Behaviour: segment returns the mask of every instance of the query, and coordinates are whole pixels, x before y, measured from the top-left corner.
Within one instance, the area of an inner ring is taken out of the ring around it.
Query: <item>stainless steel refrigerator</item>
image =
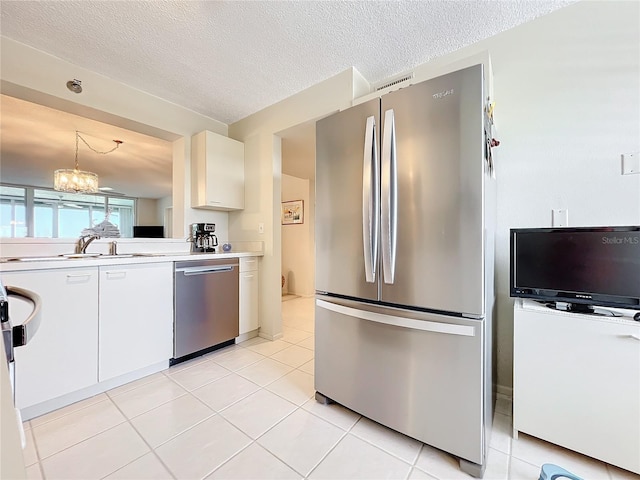
[[[495,188],[487,144],[483,66],[478,65],[407,87],[339,112],[316,123],[316,239],[315,388],[318,401],[335,401],[375,421],[459,457],[462,470],[481,478],[486,462],[492,413],[491,332],[493,301],[494,208]]]

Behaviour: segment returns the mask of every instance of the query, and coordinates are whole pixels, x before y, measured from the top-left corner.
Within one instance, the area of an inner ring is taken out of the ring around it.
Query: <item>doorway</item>
[[[280,133],[281,141],[282,174],[281,193],[282,208],[281,219],[281,270],[282,300],[285,301],[301,297],[310,297],[314,296],[315,258],[315,247],[314,243],[315,231],[315,120],[288,129]]]

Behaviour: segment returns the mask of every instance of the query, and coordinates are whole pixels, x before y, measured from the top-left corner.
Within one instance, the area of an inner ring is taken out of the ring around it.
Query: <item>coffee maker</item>
[[[211,253],[216,251],[218,244],[217,236],[214,234],[215,230],[215,224],[211,223],[195,223],[190,225],[191,252],[206,252]]]

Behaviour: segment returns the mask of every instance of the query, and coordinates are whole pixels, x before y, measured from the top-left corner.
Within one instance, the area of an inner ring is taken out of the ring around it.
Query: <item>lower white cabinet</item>
[[[257,257],[240,257],[239,282],[239,297],[240,301],[239,308],[239,335],[253,331],[259,328],[259,280],[258,261]]]
[[[640,322],[633,321],[630,310],[622,317],[609,317],[557,311],[529,300],[516,300],[514,308],[514,376],[513,421],[514,437],[520,431],[640,474]]]
[[[99,340],[99,382],[167,360],[172,357],[173,347],[173,266],[171,262],[161,263],[106,267],[100,267]]]
[[[16,367],[16,406],[21,409],[94,385],[98,380],[98,267],[91,267],[19,272],[2,272],[3,285],[20,287],[36,292],[42,298],[41,324],[36,334],[28,344],[15,350]],[[12,297],[10,304],[10,316],[13,323],[18,324],[25,320],[32,309],[31,304]]]

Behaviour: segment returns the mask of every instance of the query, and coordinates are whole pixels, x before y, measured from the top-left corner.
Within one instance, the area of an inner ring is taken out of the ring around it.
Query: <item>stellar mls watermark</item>
[[[602,238],[602,243],[606,245],[620,245],[624,244],[631,245],[640,245],[640,237],[626,236],[614,236],[610,237],[604,236]]]

